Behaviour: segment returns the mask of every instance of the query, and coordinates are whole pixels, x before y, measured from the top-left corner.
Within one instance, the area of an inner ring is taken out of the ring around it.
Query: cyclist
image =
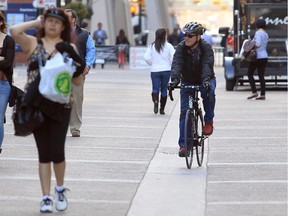
[[[171,88],[176,87],[181,82],[182,85],[200,85],[204,86],[200,88],[201,96],[203,100],[203,105],[205,113],[204,117],[205,125],[203,133],[208,136],[213,133],[213,124],[215,101],[215,96],[216,80],[213,68],[214,62],[214,53],[210,44],[203,39],[201,39],[201,35],[205,32],[205,28],[200,24],[196,22],[189,22],[183,27],[182,31],[185,36],[184,40],[176,47],[171,70]],[[180,110],[180,117],[179,124],[180,134],[178,143],[180,147],[179,152],[179,157],[185,157],[187,151],[184,142],[184,134],[185,114],[188,107],[188,101],[189,89],[181,89],[180,92],[181,105]]]

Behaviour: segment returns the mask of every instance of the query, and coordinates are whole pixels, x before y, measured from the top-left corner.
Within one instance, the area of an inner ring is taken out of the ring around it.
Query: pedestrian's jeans
[[[9,82],[6,80],[0,80],[0,146],[1,148],[4,136],[4,122],[5,114],[11,89]]]
[[[214,116],[215,101],[216,101],[215,97],[216,81],[215,79],[211,79],[210,82],[211,89],[208,95],[207,92],[205,88],[203,87],[200,88],[201,95],[204,109],[205,112],[204,119],[205,122],[210,122],[213,120]],[[188,103],[189,89],[180,89],[180,95],[181,103],[180,112],[179,127],[180,133],[179,140],[178,142],[180,147],[185,146],[184,137],[185,118],[186,112],[188,108]],[[192,83],[188,83],[182,82],[182,84],[187,85],[201,85],[203,84]]]
[[[156,93],[158,94],[161,90],[161,95],[162,97],[166,97],[167,96],[167,92],[168,84],[170,77],[170,71],[163,71],[161,72],[151,72],[152,88],[152,93]]]

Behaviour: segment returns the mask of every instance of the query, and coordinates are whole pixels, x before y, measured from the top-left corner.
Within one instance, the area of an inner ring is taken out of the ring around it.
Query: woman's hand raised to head
[[[12,36],[15,40],[22,48],[23,52],[30,54],[37,45],[37,38],[31,35],[26,34],[25,31],[32,28],[39,28],[43,26],[42,22],[43,18],[43,16],[38,16],[38,18],[27,22],[19,23],[15,25],[10,28],[10,32]]]
[[[39,22],[37,24],[39,25],[34,27],[38,28],[44,25],[44,16],[43,15],[39,15],[36,20]]]

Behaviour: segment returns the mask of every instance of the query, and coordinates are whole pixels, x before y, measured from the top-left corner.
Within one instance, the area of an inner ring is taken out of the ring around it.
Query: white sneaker
[[[52,213],[53,211],[53,203],[51,198],[46,198],[42,200],[40,204],[40,212],[45,213]]]
[[[66,191],[70,190],[66,188],[62,189],[64,190],[58,191],[57,191],[55,187],[55,201],[56,206],[55,206],[57,211],[64,211],[66,210],[68,206],[68,202],[66,196]]]

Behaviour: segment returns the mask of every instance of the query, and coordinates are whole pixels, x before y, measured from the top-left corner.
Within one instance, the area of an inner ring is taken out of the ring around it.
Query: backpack
[[[257,59],[257,55],[255,47],[256,43],[254,40],[249,39],[248,41],[248,39],[244,41],[243,46],[243,51],[242,55],[246,61],[250,62],[252,61],[256,61]]]

